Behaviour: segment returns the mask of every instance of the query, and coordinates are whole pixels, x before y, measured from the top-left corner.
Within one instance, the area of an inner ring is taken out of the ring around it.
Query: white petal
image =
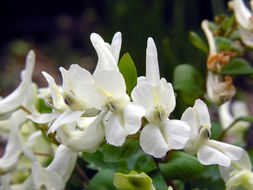
[[[169,84],[163,77],[158,84],[160,84],[157,87],[157,94],[154,95],[155,99],[155,103],[156,105],[160,105],[166,110],[167,116],[167,118],[174,109],[176,104],[175,98],[175,94],[172,86],[170,82]]]
[[[3,173],[8,172],[14,168],[16,167],[22,148],[22,142],[21,137],[19,133],[19,125],[18,121],[12,120],[12,126],[8,142],[4,153],[3,157],[0,158],[0,173]]]
[[[253,178],[252,173],[250,173],[244,170],[240,171],[235,172],[226,183],[226,189],[229,190],[235,190],[240,189],[237,187],[244,187],[241,189],[245,189],[250,190],[253,188]]]
[[[63,145],[59,145],[61,146],[57,147],[55,155],[53,160],[47,168],[48,171],[53,171],[57,173],[64,183],[66,183],[70,176],[73,170],[76,163],[77,157],[77,153],[75,153],[70,149]]]
[[[157,126],[150,124],[149,124],[145,126],[141,132],[140,139],[140,145],[144,152],[153,156],[157,158],[160,158],[166,155],[166,154],[169,149],[160,130]]]
[[[236,19],[240,26],[241,26],[245,29],[250,30],[252,29],[252,24],[250,20],[251,15],[252,16],[251,12],[246,6],[243,1],[244,0],[234,0],[233,3],[233,7],[235,14]]]
[[[105,135],[107,143],[108,143],[115,146],[122,146],[124,142],[127,135],[123,127],[123,123],[121,120],[120,115],[114,114],[111,112],[110,112],[105,116],[104,120],[105,130]]]
[[[56,112],[51,112],[53,113],[45,114],[40,114],[35,116],[33,115],[27,115],[26,117],[36,123],[37,123],[41,124],[50,122],[54,120],[55,118],[56,120],[57,115],[58,117],[60,113]]]
[[[38,163],[40,162],[34,162],[32,165],[32,171],[31,176],[32,174],[32,180],[34,184],[36,189],[38,189],[44,186],[48,189],[62,190],[64,189],[64,185],[61,179],[55,172],[49,171],[41,167],[42,166]]]
[[[146,81],[146,77],[145,76],[141,76],[137,78],[137,84],[142,83],[140,82]]]
[[[75,64],[71,65],[70,69],[68,71],[63,68],[60,68],[61,73],[63,78],[63,89],[66,93],[73,94],[74,98],[78,104],[81,104],[83,108],[81,109],[89,109],[92,107],[96,107],[94,108],[100,109],[103,103],[102,97],[100,96],[99,92],[95,86],[91,74],[86,70]]]
[[[71,110],[67,110],[63,113],[57,118],[49,129],[47,133],[47,134],[52,133],[58,128],[62,125],[69,124],[77,121],[81,116],[84,112],[85,111],[78,111],[72,112]]]
[[[223,129],[226,129],[234,120],[233,116],[231,115],[230,108],[229,109],[231,102],[229,101],[227,102],[226,102],[220,106],[219,107],[219,116],[221,124]]]
[[[157,54],[157,50],[154,42],[152,38],[150,37],[149,37],[147,42],[146,57],[146,79],[151,82],[154,83],[155,83],[159,82],[160,78],[159,68]]]
[[[33,69],[34,71],[35,59],[35,54],[33,50],[30,50],[26,58],[26,62],[25,73],[25,80],[30,81],[31,81],[32,77]]]
[[[208,143],[208,145],[214,148],[215,148],[220,151],[227,155],[231,160],[238,160],[242,157],[243,153],[243,149],[239,147],[225,143],[213,140],[209,140]]]
[[[126,105],[125,106],[123,110],[124,120],[124,125],[125,131],[127,135],[134,134],[140,129],[142,121],[142,117],[145,115],[145,111],[143,107],[134,104],[134,103],[130,103]]]
[[[118,63],[120,51],[121,49],[122,40],[122,36],[121,32],[117,32],[117,34],[116,32],[112,40],[111,47],[111,52],[116,62],[117,63]]]
[[[48,83],[51,93],[53,104],[55,108],[61,110],[66,108],[66,105],[62,96],[60,92],[59,88],[56,84],[54,78],[47,73],[46,72],[42,72],[42,73],[46,79]]]
[[[195,102],[194,106],[193,107],[197,115],[198,121],[199,119],[199,124],[202,126],[210,126],[211,128],[211,125],[209,113],[208,109],[206,105],[202,100],[198,99]]]
[[[235,172],[239,173],[239,171],[251,172],[252,166],[251,167],[251,162],[248,155],[246,151],[244,149],[241,159],[236,161],[232,161],[232,163],[229,167],[225,167],[219,166],[219,171],[221,176],[225,182],[230,181],[229,183],[234,180],[231,178],[236,178],[234,174],[235,174]],[[232,176],[234,177],[231,177]]]
[[[217,54],[216,46],[214,37],[212,31],[210,30],[208,24],[209,26],[209,24],[208,20],[204,20],[203,22],[202,20],[201,26],[207,38],[209,47],[209,55],[213,55]]]
[[[166,134],[167,138],[167,142],[169,149],[183,149],[188,140],[190,136],[190,127],[186,122],[178,120],[167,120],[165,125],[164,127]]]
[[[105,71],[100,71],[95,73],[93,76],[94,79],[97,87],[102,93],[108,97],[121,97],[125,95],[126,93],[126,87],[124,79],[122,75],[119,71],[115,71],[103,70]]]
[[[24,101],[27,88],[27,83],[26,85],[25,81],[22,81],[18,87],[10,94],[2,100],[0,100],[0,114],[3,114],[12,111],[16,109],[20,106],[21,106],[23,101]]]
[[[19,122],[20,123],[22,123],[26,121],[26,117],[27,113],[22,110],[18,110],[18,111],[13,112],[10,118],[9,118],[5,120],[1,120],[0,123],[0,134],[4,135],[5,134],[9,134],[10,131],[13,125],[13,119],[15,122],[15,120]]]
[[[94,33],[93,32],[90,36],[90,37],[92,44],[96,51],[98,56],[98,63],[96,69],[94,73],[98,72],[96,71],[107,70],[114,70],[118,71],[118,67],[116,62],[113,56],[111,51],[110,51],[106,45],[106,44],[102,38],[98,34]]]
[[[233,164],[234,162],[237,166],[238,167],[244,170],[246,170],[251,171],[252,169],[252,167],[250,159],[248,154],[244,149],[243,152],[242,157],[238,160],[233,161]]]
[[[218,164],[218,165],[227,167],[230,166],[231,162],[231,159],[223,153],[216,149],[206,145],[202,145],[204,146],[200,146],[197,153],[198,160],[204,165],[209,165]]]
[[[72,90],[73,86],[81,86],[82,84],[86,84],[94,82],[93,81],[90,73],[85,69],[76,64],[72,64],[69,69],[68,71],[61,67],[60,67],[59,71],[60,70],[62,75],[63,81],[63,87],[64,91],[67,91]]]
[[[232,165],[232,163],[229,167],[219,166],[219,172],[221,177],[224,181],[225,182],[229,180],[231,172],[235,171]]]
[[[131,94],[132,100],[133,98],[134,103],[138,104],[144,107],[146,111],[146,115],[148,118],[150,113],[153,109],[154,101],[154,87],[152,85],[145,81],[142,82],[138,84],[133,90]]]
[[[70,130],[68,126],[62,126],[61,128],[57,129],[57,137],[60,139],[61,143],[68,147],[77,152],[87,152],[92,153],[96,151],[104,140],[104,131],[101,123],[103,118],[106,113],[105,111],[102,111],[92,123],[84,129],[79,131],[80,130]]]
[[[253,32],[251,31],[244,30],[243,28],[239,27],[239,32],[242,42],[247,46],[253,48]]]
[[[198,125],[195,111],[194,110],[192,107],[190,107],[185,110],[185,111],[182,115],[181,120],[187,122],[190,127],[191,127],[190,138],[191,139],[196,139],[198,135],[199,126]]]
[[[232,112],[234,117],[237,118],[242,117],[249,116],[249,112],[248,107],[246,103],[247,102],[241,101],[235,101],[234,103],[233,101],[232,108]]]
[[[19,184],[17,184],[11,185],[11,190],[33,190],[33,183],[32,178],[30,175],[23,183]],[[2,189],[5,190],[7,189]]]
[[[10,173],[8,173],[6,174],[1,176],[0,181],[1,187],[0,185],[0,190],[11,190],[10,184],[11,178],[12,177]]]

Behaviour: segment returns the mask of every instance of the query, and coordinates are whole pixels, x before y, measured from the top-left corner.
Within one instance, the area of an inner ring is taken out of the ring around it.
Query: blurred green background
[[[42,76],[40,71],[46,71],[58,78],[57,83],[61,82],[59,75],[58,67],[61,66],[68,68],[70,64],[78,64],[92,71],[96,64],[97,59],[96,54],[90,42],[89,37],[91,32],[99,33],[107,42],[111,42],[113,34],[118,31],[122,31],[123,41],[121,55],[126,52],[129,52],[135,62],[139,76],[145,74],[145,57],[146,41],[149,36],[153,37],[157,46],[161,73],[168,81],[172,81],[172,75],[173,69],[177,64],[184,63],[190,63],[200,70],[205,76],[205,62],[206,56],[190,44],[188,37],[190,29],[205,37],[200,28],[200,24],[203,19],[213,19],[214,15],[220,13],[227,12],[227,1],[223,0],[153,0],[86,0],[64,1],[40,1],[24,0],[24,1],[12,0],[3,2],[0,8],[0,21],[1,27],[0,34],[0,87],[4,96],[17,86],[19,74],[25,63],[25,56],[29,49],[34,49],[37,55],[37,59],[34,77],[35,82],[42,86],[46,86],[46,82]]]

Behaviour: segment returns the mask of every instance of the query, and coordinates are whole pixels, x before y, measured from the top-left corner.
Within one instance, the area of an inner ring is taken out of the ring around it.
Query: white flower
[[[5,150],[3,157],[0,158],[0,174],[4,174],[7,173],[12,170],[16,168],[19,158],[20,154],[22,150],[22,141],[21,136],[19,132],[19,128],[23,121],[22,122],[22,118],[20,120],[19,117],[13,117],[11,121],[11,127],[9,139],[7,144]],[[22,115],[20,116],[23,117]]]
[[[81,111],[79,110],[75,111],[75,110],[72,111],[65,102],[60,90],[60,89],[56,84],[53,78],[48,74],[44,72],[43,73],[43,74],[48,82],[51,93],[51,102],[47,103],[53,108],[53,112],[48,114],[41,114],[36,112],[32,113],[34,114],[26,117],[28,118],[35,122],[40,124],[42,123],[46,123],[54,121],[50,127],[47,133],[52,133],[56,130],[61,126],[65,124],[68,124],[76,122],[81,116],[83,114],[85,110]]]
[[[25,70],[24,69],[21,73],[21,80],[22,80],[18,87],[10,94],[6,97],[4,99],[0,100],[0,115],[8,113],[14,111],[26,102],[30,103],[34,101],[33,100],[29,98],[32,98],[32,75],[35,62],[35,55],[33,51],[31,50],[28,54],[26,59],[26,63]]]
[[[99,93],[99,92],[95,86],[95,82],[90,73],[86,70],[75,64],[71,65],[68,71],[61,67],[60,70],[62,75],[63,81],[62,88],[65,100],[65,101],[68,105],[68,106],[74,110],[79,110],[83,111],[88,112],[92,111],[92,109],[101,109],[101,108],[103,104],[102,98]],[[95,112],[96,116],[97,112]]]
[[[65,184],[69,178],[70,177],[75,165],[77,157],[77,153],[72,152],[72,150],[63,145],[60,145],[56,150],[56,152],[53,160],[47,168],[43,168],[40,164],[39,162],[35,161],[32,165],[32,173],[31,171],[32,182],[35,189],[42,188],[46,189],[63,190],[65,186]]]
[[[231,160],[236,160],[240,159],[243,151],[241,148],[228,144],[209,139],[211,135],[211,124],[208,109],[206,105],[202,100],[199,99],[195,101],[194,106],[186,109],[182,116],[181,120],[186,121],[191,127],[191,136],[184,149],[187,153],[192,154],[197,154],[198,159],[203,165],[207,165],[216,164],[227,167],[230,166]]]
[[[244,1],[242,0],[231,0],[233,1],[229,2],[229,7],[233,9],[235,14],[235,17],[239,25],[244,29],[248,31],[253,31],[253,25],[252,14],[251,10],[248,9],[244,3]],[[252,6],[252,2],[251,0],[251,4]]]
[[[30,176],[22,183],[12,184],[12,172],[0,177],[1,187],[0,185],[0,190],[23,190],[44,189],[63,190],[67,181],[70,177],[75,165],[77,157],[77,153],[71,152],[73,151],[63,145],[60,145],[57,149],[53,160],[47,168],[43,168],[40,163],[35,159],[31,159],[32,163],[29,169],[31,169]]]
[[[140,139],[140,144],[144,152],[150,154],[155,157],[161,157],[165,155],[169,150],[174,149],[182,149],[186,143],[189,137],[190,128],[185,122],[178,120],[169,120],[168,118],[170,114],[175,108],[175,96],[173,88],[171,84],[167,82],[164,78],[160,79],[159,69],[158,65],[157,52],[155,44],[152,38],[149,38],[147,43],[146,58],[146,77],[142,77],[138,82],[137,86],[133,90],[131,95],[134,102],[144,107],[145,109],[145,116],[149,123],[145,126],[141,132]]]
[[[82,117],[77,120],[77,123],[66,125],[64,125],[57,129],[57,140],[74,151],[79,152],[85,152],[92,153],[96,151],[104,140],[104,131],[102,123],[103,116],[107,113],[103,110],[98,116],[94,117]]]
[[[242,42],[247,46],[253,48],[253,32],[245,30],[246,29],[240,28],[239,27],[239,31]]]
[[[96,86],[103,98],[104,104],[103,109],[108,112],[103,119],[103,121],[105,128],[105,133],[106,141],[110,144],[117,146],[121,146],[124,142],[127,135],[135,134],[139,130],[141,126],[141,119],[144,115],[144,111],[142,107],[138,106],[131,102],[129,97],[126,93],[126,87],[124,79],[122,75],[119,71],[117,64],[121,45],[121,33],[116,33],[113,39],[111,46],[105,42],[98,34],[93,33],[91,36],[91,40],[93,45],[97,52],[99,60],[95,71],[93,77]]]
[[[242,41],[246,46],[253,47],[253,18],[252,11],[246,7],[246,6],[243,0],[233,0],[229,2],[229,7],[234,10],[235,16],[236,19],[239,25],[239,31]],[[252,10],[253,2],[252,0],[250,2],[251,8]]]
[[[219,169],[221,176],[225,182],[226,184],[226,190],[233,190],[239,188],[237,187],[241,187],[248,190],[252,190],[253,188],[253,177],[252,166],[248,155],[246,151],[243,151],[243,154],[240,160],[234,161],[232,161],[231,166],[227,168],[228,167],[221,167],[220,165]]]
[[[246,103],[242,101],[238,101],[232,102],[230,101],[223,104],[219,107],[219,116],[221,123],[221,125],[223,129],[227,129],[234,121],[240,117],[245,117],[249,116],[248,108]],[[232,128],[227,132],[232,135],[233,134],[237,136],[238,135],[243,134],[243,133],[250,125],[250,123],[244,121],[240,121],[236,123],[235,123]]]
[[[61,143],[75,151],[90,152],[94,152],[98,149],[104,138],[104,130],[101,124],[101,114],[95,117],[83,117],[81,116],[87,112],[91,113],[92,108],[89,103],[95,103],[91,105],[96,105],[99,96],[96,94],[94,94],[94,100],[92,100],[92,93],[89,97],[89,93],[93,92],[98,93],[96,89],[92,88],[92,80],[90,75],[83,69],[76,65],[72,65],[69,71],[61,69],[63,77],[63,89],[57,86],[53,78],[48,74],[44,72],[43,73],[47,80],[51,91],[51,95],[52,99],[50,105],[53,109],[53,113],[46,114],[34,113],[34,115],[27,117],[37,123],[52,123],[47,133],[52,133],[56,131],[56,139]],[[62,94],[64,89],[66,93],[72,93],[67,95],[68,96],[67,105],[65,102],[64,98]],[[91,92],[85,92],[85,87],[89,86],[87,89],[91,89]],[[81,97],[83,97],[82,102],[78,102]],[[86,120],[86,123],[81,121]],[[89,101],[85,101],[89,98]]]

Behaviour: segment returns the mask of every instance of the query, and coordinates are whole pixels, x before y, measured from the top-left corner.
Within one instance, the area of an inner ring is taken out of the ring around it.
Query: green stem
[[[253,118],[251,117],[240,117],[238,118],[231,123],[220,135],[217,139],[219,141],[220,141],[225,137],[227,133],[236,123],[240,121],[244,121],[253,123]]]
[[[160,173],[167,185],[172,187],[173,189],[174,190],[178,190],[177,186],[176,186],[172,180],[167,180],[163,174],[162,173],[159,166],[159,159],[152,157],[157,167],[157,169]]]
[[[21,109],[30,115],[32,114],[28,109],[21,105],[20,108]]]

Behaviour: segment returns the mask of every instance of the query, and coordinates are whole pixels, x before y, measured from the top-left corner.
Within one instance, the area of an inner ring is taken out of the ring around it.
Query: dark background
[[[193,30],[204,36],[200,28],[200,24],[203,19],[207,19],[212,20],[215,14],[227,12],[227,1],[215,0],[186,0],[118,0],[84,0],[60,1],[10,0],[1,2],[0,11],[0,86],[3,96],[18,85],[18,77],[20,70],[24,67],[25,57],[29,49],[34,49],[36,53],[37,57],[34,79],[41,86],[46,86],[45,81],[40,73],[43,69],[58,78],[59,75],[58,67],[61,66],[68,68],[69,65],[76,63],[92,71],[95,67],[97,56],[89,40],[90,32],[98,32],[107,42],[111,42],[112,35],[118,31],[122,31],[123,41],[121,54],[129,52],[135,62],[139,75],[143,75],[145,67],[145,57],[146,41],[149,36],[153,37],[157,46],[160,65],[161,75],[171,81],[173,68],[178,64],[183,63],[189,63],[195,65],[205,76],[205,64],[206,56],[191,45],[188,39],[189,30]]]

